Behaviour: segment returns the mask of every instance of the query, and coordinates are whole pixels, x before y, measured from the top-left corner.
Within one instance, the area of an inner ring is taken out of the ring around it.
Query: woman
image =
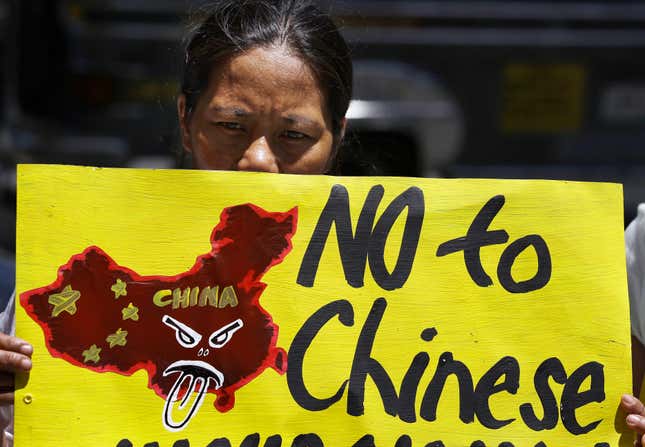
[[[244,170],[306,174],[322,174],[333,168],[345,127],[345,115],[351,96],[352,66],[347,46],[330,19],[304,0],[223,0],[210,8],[191,34],[186,47],[185,66],[178,104],[178,112],[183,150],[192,158],[194,167],[199,169]],[[31,367],[32,347],[25,341],[0,333],[0,367],[6,371],[0,378],[0,402],[13,402],[13,371],[27,372]],[[623,405],[630,411],[643,417],[630,427],[645,433],[645,410],[638,401],[628,402],[626,396]],[[11,324],[14,304],[13,299],[4,317]]]
[[[323,174],[334,168],[340,143],[345,129],[345,116],[352,94],[352,66],[348,47],[331,19],[312,4],[303,0],[222,0],[203,10],[187,40],[184,72],[177,104],[182,146],[195,168],[202,169],[255,171],[302,174]],[[4,372],[0,377],[0,402],[13,403],[13,373],[30,371],[33,348],[26,342],[5,334],[12,333],[14,300],[12,299],[4,316],[6,324],[0,334],[0,367]],[[10,430],[4,439],[11,440]],[[4,427],[12,425],[5,420]]]

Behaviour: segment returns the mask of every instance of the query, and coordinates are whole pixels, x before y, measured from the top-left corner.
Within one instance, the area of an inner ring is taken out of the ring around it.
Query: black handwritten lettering
[[[302,434],[295,437],[292,444],[292,447],[325,447],[320,437],[316,434],[312,433]]]
[[[580,425],[576,417],[576,410],[585,405],[592,402],[602,402],[605,398],[603,365],[597,362],[588,362],[577,369],[572,373],[564,387],[561,400],[561,415],[562,421],[566,429],[571,433],[575,435],[579,435],[587,433],[597,427],[601,420],[594,421],[584,426]],[[591,379],[591,384],[589,389],[580,393],[579,389],[582,384],[589,376]]]
[[[412,445],[412,441],[409,435],[401,435],[397,440],[394,447],[411,447]]]
[[[268,440],[264,443],[264,447],[281,447],[282,443],[282,439],[280,435],[273,435],[266,439]]]
[[[413,358],[403,377],[398,393],[388,372],[371,353],[387,306],[386,298],[376,298],[359,334],[348,379],[344,381],[333,396],[326,398],[315,398],[305,385],[302,373],[305,356],[310,345],[325,325],[336,316],[343,325],[348,327],[354,325],[354,309],[348,300],[337,300],[323,306],[308,319],[297,333],[289,351],[290,366],[287,372],[287,382],[293,398],[302,408],[312,411],[322,410],[341,400],[347,387],[347,415],[358,416],[364,414],[365,387],[367,378],[371,378],[379,393],[385,413],[399,418],[406,423],[416,422],[415,404],[420,382],[429,365],[430,355],[426,352],[418,352]],[[532,403],[524,403],[519,406],[519,413],[526,426],[535,431],[555,429],[559,418],[570,433],[577,435],[587,433],[595,428],[601,421],[595,421],[583,426],[576,420],[576,410],[589,403],[603,401],[605,397],[603,365],[592,361],[581,366],[568,378],[560,360],[554,357],[542,362],[534,373],[534,386],[542,408],[538,411]],[[453,352],[443,352],[440,356],[435,370],[423,395],[419,409],[419,417],[431,422],[437,419],[437,408],[449,377],[454,376],[458,385],[459,419],[465,423],[472,423],[476,417],[485,428],[499,429],[512,423],[516,418],[498,419],[490,407],[490,399],[494,394],[505,392],[516,395],[519,387],[520,369],[518,360],[511,356],[504,356],[483,374],[475,386],[472,375],[467,365],[453,358]],[[437,335],[436,328],[430,327],[421,331],[421,339],[431,342]],[[559,404],[550,384],[550,379],[559,384],[564,385]],[[579,391],[586,378],[591,378],[590,390]],[[356,445],[368,445],[370,438],[362,438]],[[255,442],[247,446],[257,447]],[[541,420],[536,414],[543,414]]]
[[[561,384],[566,383],[567,375],[561,362],[556,358],[549,358],[541,363],[537,369],[534,376],[534,386],[543,407],[543,417],[541,420],[537,417],[532,405],[528,403],[520,405],[520,413],[523,420],[526,425],[533,430],[538,431],[546,429],[549,430],[555,428],[559,417],[558,404],[548,382],[549,377],[552,377],[555,382]]]
[[[365,382],[368,375],[372,378],[380,394],[386,414],[397,416],[397,403],[398,398],[392,382],[388,374],[379,362],[370,356],[376,333],[380,323],[387,304],[385,298],[378,298],[373,304],[367,319],[361,331],[356,348],[351,371],[348,390],[347,413],[351,415],[358,416],[364,414],[364,406]]]
[[[226,438],[218,438],[213,440],[206,446],[209,447],[231,447],[230,441]]]
[[[240,445],[240,447],[259,447],[260,440],[260,436],[259,433],[255,433],[247,435]]]
[[[412,423],[416,421],[416,416],[414,407],[416,399],[419,382],[429,363],[430,357],[426,352],[421,352],[416,354],[412,361],[410,366],[405,375],[401,384],[398,407],[399,418],[405,422]]]
[[[492,280],[489,275],[485,272],[481,262],[480,249],[485,246],[506,243],[509,238],[508,233],[503,230],[488,231],[488,228],[503,206],[505,202],[504,196],[499,195],[490,199],[482,208],[472,222],[465,236],[444,243],[439,246],[436,255],[440,257],[460,251],[464,251],[464,261],[468,272],[472,280],[480,287],[486,287],[493,284]]]
[[[364,274],[367,257],[368,246],[376,211],[385,191],[381,185],[376,185],[371,188],[366,199],[357,223],[355,235],[353,235],[351,223],[348,191],[341,185],[333,185],[327,202],[319,218],[302,261],[298,275],[297,284],[312,288],[318,267],[332,224],[335,224],[338,245],[346,281],[350,286],[358,288],[363,286]]]
[[[372,275],[381,288],[388,290],[392,290],[402,287],[410,275],[422,228],[425,208],[423,193],[419,188],[411,187],[398,196],[386,209],[376,224],[370,238],[368,256],[370,268]],[[394,224],[405,208],[409,208],[404,229],[398,258],[392,273],[388,272],[384,259],[385,247],[389,234]]]
[[[319,411],[327,408],[341,399],[348,381],[345,381],[334,395],[326,399],[319,399],[310,394],[305,385],[302,373],[305,354],[311,343],[323,326],[336,315],[341,323],[346,326],[352,326],[354,322],[354,313],[351,304],[346,300],[337,300],[324,306],[309,317],[295,336],[288,353],[289,365],[287,372],[287,383],[292,396],[298,405],[310,411]]]
[[[499,281],[506,290],[512,293],[525,293],[543,288],[550,281],[552,270],[551,259],[549,250],[543,238],[537,235],[527,235],[515,241],[506,247],[500,258],[497,271]],[[511,272],[511,268],[517,256],[529,246],[533,246],[537,255],[538,265],[538,269],[534,276],[528,280],[517,282],[513,278]]]
[[[385,290],[392,290],[402,287],[410,275],[418,244],[425,210],[423,192],[417,187],[410,187],[391,202],[374,226],[376,211],[385,192],[381,185],[373,186],[367,196],[357,223],[355,233],[352,232],[348,191],[341,185],[334,185],[312,235],[298,273],[297,284],[312,288],[319,264],[332,224],[335,225],[338,245],[345,278],[350,286],[358,288],[364,285],[365,268],[368,258],[372,276],[379,286]],[[406,207],[408,211],[397,262],[392,272],[389,272],[385,264],[384,255],[385,246],[392,227]]]
[[[375,447],[373,434],[371,435],[367,434],[360,438],[352,447]]]
[[[425,341],[430,341],[434,339],[438,332],[437,332],[436,328],[427,328],[422,331],[421,335],[421,339]]]
[[[503,288],[512,293],[526,293],[543,288],[550,280],[552,267],[550,254],[547,244],[540,235],[527,235],[516,240],[506,247],[502,254],[498,263],[497,272],[498,278]],[[505,230],[497,230],[489,231],[488,228],[503,206],[505,202],[504,196],[498,195],[490,199],[482,208],[472,222],[465,236],[442,243],[437,249],[436,256],[440,257],[461,251],[463,252],[465,266],[472,280],[480,287],[487,287],[493,285],[493,281],[482,266],[480,250],[483,246],[502,244],[508,242],[509,236]],[[522,281],[515,281],[511,273],[512,267],[517,257],[529,246],[533,247],[536,253],[538,262],[538,270],[532,278]]]
[[[259,447],[260,443],[260,437],[259,433],[254,433],[246,436],[240,445],[240,447]],[[282,441],[280,435],[274,435],[269,437],[268,437],[264,444],[264,447],[281,447]]]
[[[450,375],[455,375],[459,384],[459,418],[466,423],[474,422],[474,400],[475,400],[472,376],[466,365],[459,361],[455,361],[451,352],[444,352],[440,357],[436,371],[425,392],[420,409],[420,416],[427,421],[432,421],[436,420],[436,413],[439,400],[444,388],[446,380]]]
[[[493,429],[498,429],[511,423],[514,419],[499,420],[493,416],[489,405],[489,399],[491,395],[502,391],[506,391],[512,394],[516,394],[519,386],[519,378],[520,370],[518,361],[512,357],[508,356],[501,359],[489,370],[482,376],[477,385],[475,391],[476,398],[475,411],[478,419],[485,427]],[[503,375],[504,381],[498,382]]]

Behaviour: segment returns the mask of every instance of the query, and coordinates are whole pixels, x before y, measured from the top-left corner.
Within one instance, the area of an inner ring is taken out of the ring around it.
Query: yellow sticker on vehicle
[[[584,66],[577,64],[509,64],[504,68],[503,75],[502,109],[501,124],[502,131],[508,133],[551,133],[574,132],[581,128],[584,114],[584,98],[586,75]]]

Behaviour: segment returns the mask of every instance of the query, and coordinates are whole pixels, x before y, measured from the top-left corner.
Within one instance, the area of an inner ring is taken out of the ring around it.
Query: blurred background
[[[332,11],[354,51],[356,95],[348,114],[350,130],[342,175],[376,175],[560,179],[619,182],[624,184],[626,221],[634,217],[637,203],[645,200],[645,1],[423,0],[361,0],[320,1]],[[103,166],[174,167],[178,148],[175,103],[182,58],[180,46],[187,14],[204,2],[181,0],[0,0],[0,295],[12,290],[15,228],[15,167],[17,163],[61,163]]]

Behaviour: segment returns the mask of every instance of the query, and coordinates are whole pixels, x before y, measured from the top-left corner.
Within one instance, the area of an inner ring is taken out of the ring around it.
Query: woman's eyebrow
[[[316,121],[301,115],[295,115],[291,114],[283,117],[283,120],[293,125],[294,124],[308,126],[313,126],[319,128],[322,126]]]
[[[239,107],[228,107],[215,105],[210,108],[211,111],[222,115],[238,117],[247,117],[253,115],[246,110]]]

